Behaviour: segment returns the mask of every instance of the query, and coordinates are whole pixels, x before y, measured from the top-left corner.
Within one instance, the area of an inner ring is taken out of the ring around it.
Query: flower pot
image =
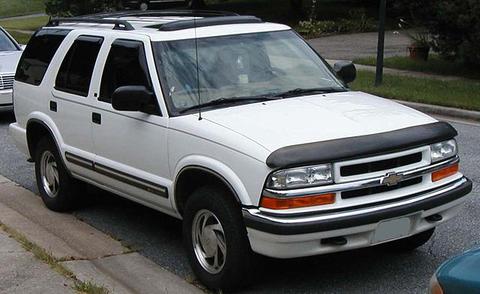
[[[430,47],[428,46],[419,46],[413,45],[408,47],[409,53],[410,58],[417,60],[421,60],[426,61],[428,60],[429,50],[430,52]]]

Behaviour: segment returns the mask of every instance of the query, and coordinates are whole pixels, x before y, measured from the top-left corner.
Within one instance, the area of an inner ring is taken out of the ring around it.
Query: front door
[[[158,113],[150,114],[140,112],[118,111],[111,106],[111,98],[114,91],[118,88],[124,86],[144,86],[156,94],[158,100],[162,96],[157,82],[156,88],[152,82],[152,76],[156,74],[154,64],[148,65],[147,56],[151,56],[151,49],[149,41],[140,37],[129,39],[113,39],[109,50],[105,54],[105,64],[98,73],[99,82],[95,109],[92,114],[94,119],[92,131],[96,156],[95,163],[95,169],[101,181],[124,193],[124,196],[157,208],[164,209],[168,212],[171,208],[167,187],[170,183],[170,179],[167,157],[167,118],[163,116],[158,106]],[[149,61],[153,63],[153,58]]]

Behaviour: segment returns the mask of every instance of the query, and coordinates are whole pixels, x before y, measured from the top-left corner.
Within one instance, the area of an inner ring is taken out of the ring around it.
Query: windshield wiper
[[[226,98],[224,97],[215,99],[208,102],[202,103],[183,109],[178,112],[180,113],[184,113],[190,110],[213,106],[222,105],[233,104],[241,102],[246,102],[265,101],[279,99],[279,97],[273,96],[246,96],[244,97],[236,97]]]
[[[298,88],[291,90],[279,93],[277,93],[273,96],[283,98],[297,96],[307,94],[315,94],[320,93],[324,94],[325,93],[342,92],[346,92],[347,90],[343,88],[328,87],[325,87],[321,88]]]

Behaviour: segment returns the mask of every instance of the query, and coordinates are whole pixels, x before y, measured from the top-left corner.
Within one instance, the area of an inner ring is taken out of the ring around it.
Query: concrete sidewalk
[[[20,293],[24,294],[35,293],[50,293],[52,294],[75,293],[71,286],[72,282],[51,269],[48,265],[43,263],[35,258],[33,254],[27,251],[18,243],[13,239],[9,237],[7,233],[0,229],[0,293]]]
[[[122,246],[122,244],[71,215],[52,212],[45,208],[39,196],[0,176],[0,223],[19,233],[29,241],[37,245],[49,253],[58,264],[72,272],[77,279],[83,282],[91,282],[96,285],[105,287],[112,293],[203,293],[200,289],[188,283],[179,277],[167,271],[146,258]],[[38,269],[45,277],[37,282],[47,289],[67,289],[60,293],[67,293],[71,287],[72,281],[49,270],[47,265],[35,260],[32,255],[27,252],[18,249],[19,245],[11,240],[3,240],[5,233],[1,239],[10,246],[11,250],[3,250],[3,246],[0,242],[0,264],[4,264],[3,260],[9,260],[12,267],[10,271],[2,274],[6,267],[0,267],[0,293],[43,293],[57,293],[34,288],[30,291],[30,284],[38,281],[31,279],[29,283],[23,283],[22,269]],[[36,276],[38,272],[32,272],[31,276]]]
[[[23,15],[8,17],[0,17],[0,20],[10,20],[25,19],[37,17],[43,16],[47,16],[47,14],[45,13],[34,13],[36,14],[31,14]]]

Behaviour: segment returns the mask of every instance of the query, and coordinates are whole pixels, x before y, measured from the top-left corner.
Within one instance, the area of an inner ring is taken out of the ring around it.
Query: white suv
[[[291,258],[336,252],[386,243],[397,249],[409,250],[424,244],[431,236],[435,227],[458,213],[473,185],[459,171],[455,130],[448,124],[391,101],[348,89],[346,84],[355,78],[355,67],[349,62],[338,63],[332,68],[292,29],[284,25],[264,22],[255,17],[197,11],[165,12],[135,12],[71,19],[55,19],[35,34],[25,50],[16,74],[14,108],[17,120],[9,129],[19,148],[34,160],[39,191],[47,207],[56,211],[71,209],[82,199],[82,183],[89,183],[183,220],[186,251],[195,273],[207,287],[227,289],[246,284],[252,276],[254,253],[280,258]]]

